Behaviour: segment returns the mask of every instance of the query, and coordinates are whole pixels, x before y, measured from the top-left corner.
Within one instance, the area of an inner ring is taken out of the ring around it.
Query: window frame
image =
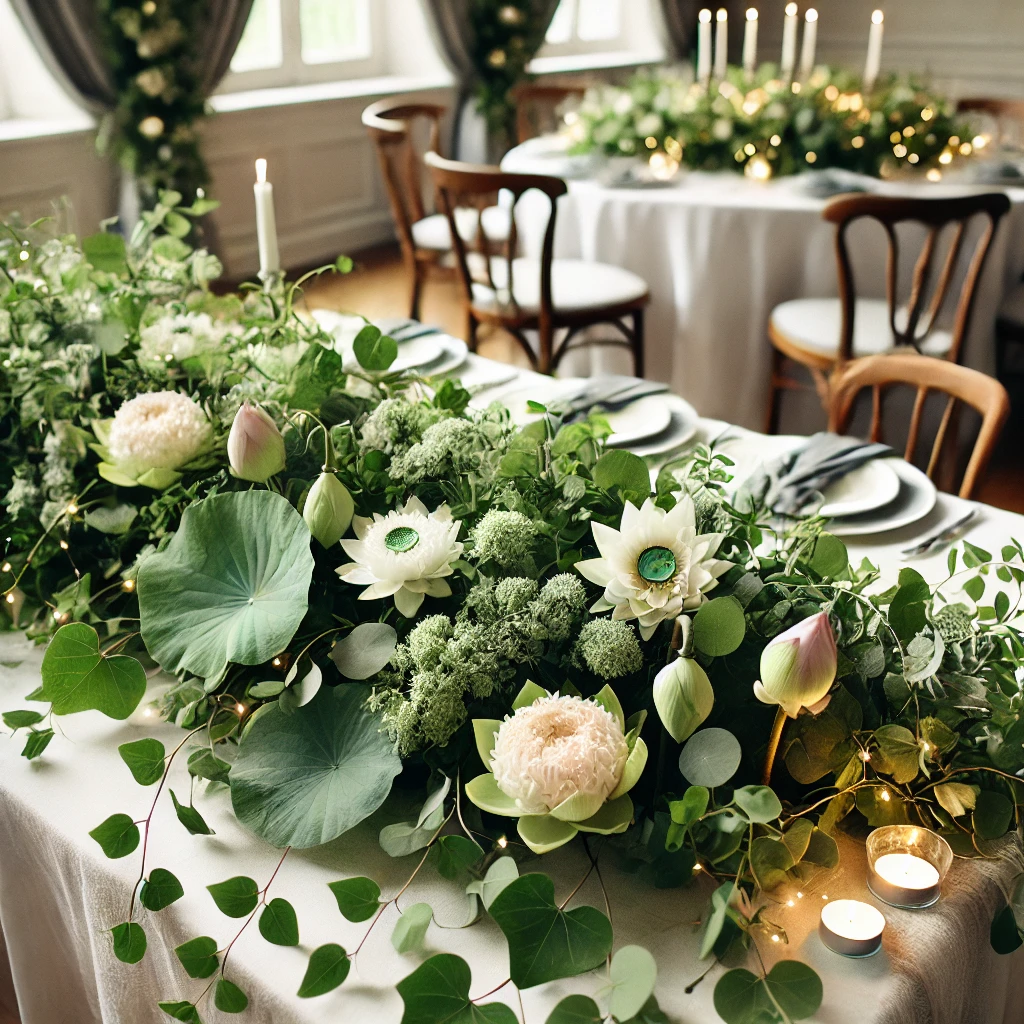
[[[369,55],[308,64],[303,61],[300,21],[300,0],[276,0],[279,6],[282,62],[279,66],[240,71],[229,70],[216,90],[217,94],[222,94],[262,89],[287,87],[380,76],[386,73],[387,56],[385,43],[386,15],[383,4],[376,0],[356,0],[362,5],[367,24],[369,40]]]
[[[540,58],[570,56],[620,52],[629,49],[629,36],[626,20],[627,13],[625,0],[618,0],[619,16],[618,32],[615,36],[594,40],[584,40],[579,37],[580,0],[561,0],[561,3],[571,3],[573,8],[571,33],[569,39],[563,42],[549,42],[545,40],[536,56]]]

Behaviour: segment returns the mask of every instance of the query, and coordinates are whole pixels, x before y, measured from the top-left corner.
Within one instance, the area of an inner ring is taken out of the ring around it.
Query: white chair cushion
[[[411,224],[412,239],[417,247],[439,251],[451,250],[451,237],[447,217],[441,213],[436,213]],[[492,242],[503,242],[508,238],[510,227],[510,210],[504,207],[492,206],[484,209],[481,216],[485,237]],[[476,242],[478,222],[476,209],[456,208],[455,215],[457,227],[462,238],[471,244]]]
[[[999,318],[1024,327],[1024,282],[1021,282],[1007,293],[999,309]]]
[[[552,299],[556,312],[578,312],[623,304],[642,298],[648,291],[646,281],[627,270],[611,265],[566,259],[557,259],[552,261]],[[513,289],[515,304],[523,314],[538,314],[540,307],[540,283],[541,261],[518,257],[512,264]],[[486,283],[473,283],[473,304],[479,309],[494,312],[511,305],[508,292],[508,262],[494,256],[491,260],[491,271],[497,292]]]
[[[798,299],[782,303],[772,311],[770,320],[773,328],[799,345],[827,356],[837,354],[841,327],[841,304],[839,299]],[[883,300],[858,299],[855,304],[854,323],[853,354],[859,356],[883,353],[894,348],[895,340],[889,321],[888,303]],[[924,354],[942,357],[953,347],[949,331],[933,330],[918,347]],[[902,311],[896,311],[898,320]]]

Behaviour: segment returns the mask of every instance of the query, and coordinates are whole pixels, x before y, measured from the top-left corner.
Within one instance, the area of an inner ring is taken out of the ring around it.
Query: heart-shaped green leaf
[[[782,814],[782,805],[775,793],[770,787],[753,785],[741,787],[735,790],[733,796],[734,802],[746,818],[753,823],[766,823],[774,820]]]
[[[97,710],[115,720],[125,720],[136,709],[145,694],[146,678],[142,665],[134,658],[123,655],[104,657],[99,650],[99,638],[94,628],[82,622],[72,622],[59,628],[45,651],[41,668],[43,699],[52,702],[54,713],[60,715],[70,714],[88,710]]]
[[[765,978],[765,982],[777,1004],[791,1020],[802,1020],[813,1016],[820,1007],[823,997],[823,986],[820,978],[812,968],[802,962],[793,960],[781,960],[774,965]]]
[[[470,883],[466,888],[467,894],[474,894],[479,896],[484,905],[485,909],[489,909],[494,900],[500,892],[519,876],[518,867],[514,859],[509,856],[502,856],[493,862],[486,872],[483,878]]]
[[[225,978],[220,978],[215,989],[214,1003],[217,1009],[227,1013],[241,1013],[248,1007],[248,998],[240,988],[232,982]]]
[[[299,944],[299,933],[296,913],[291,903],[282,898],[275,898],[268,903],[259,918],[259,929],[264,938],[273,944],[285,946],[295,946]]]
[[[31,726],[43,721],[43,715],[38,712],[31,710],[17,710],[2,713],[2,720],[5,726],[13,730]]]
[[[554,884],[546,874],[532,873],[520,877],[506,887],[491,904],[490,914],[504,933],[509,945],[510,973],[513,983],[520,988],[528,988],[551,980],[578,975],[599,966],[612,947],[612,929],[607,917],[593,907],[583,906],[567,912],[559,909],[554,898]]]
[[[229,662],[250,665],[263,664],[286,647],[306,613],[309,586],[314,565],[308,528],[288,500],[272,492],[251,490],[216,495],[190,505],[183,514],[178,531],[164,550],[147,559],[139,569],[138,586],[142,636],[150,653],[166,670],[177,673],[185,669],[205,678],[218,678]]]
[[[343,983],[349,972],[351,963],[343,947],[330,943],[321,946],[314,950],[310,957],[306,971],[297,994],[303,998],[309,998],[325,994]]]
[[[450,835],[441,837],[431,851],[435,867],[444,878],[453,881],[462,873],[474,865],[483,855],[483,850],[475,841],[460,835]]]
[[[274,705],[259,718],[240,742],[238,755],[229,775],[233,809],[239,820],[263,839],[282,849],[287,846],[305,848],[329,842],[363,820],[383,803],[403,765],[377,719],[364,705],[371,689],[356,683],[322,688],[313,701],[288,715]]]
[[[226,915],[233,918],[240,918],[248,915],[256,908],[259,897],[257,883],[251,878],[244,876],[237,876],[224,881],[206,886],[218,908]]]
[[[426,903],[418,903],[409,907],[404,911],[396,924],[391,937],[392,945],[400,954],[421,950],[426,933],[433,916],[432,907]]]
[[[114,814],[88,833],[101,847],[108,858],[116,859],[128,856],[137,848],[140,841],[140,833],[132,818],[125,814]]]
[[[142,960],[145,954],[147,946],[146,934],[140,924],[132,922],[128,922],[115,926],[112,930],[114,952],[117,959],[125,963],[134,964]]]
[[[194,1003],[186,1001],[165,1001],[157,1004],[161,1010],[173,1019],[191,1024],[203,1024]]]
[[[118,752],[136,780],[140,785],[147,786],[157,783],[163,776],[166,752],[163,743],[155,739],[147,738],[119,745]]]
[[[625,494],[646,498],[650,493],[650,473],[644,460],[633,453],[620,449],[614,449],[605,452],[598,460],[592,469],[592,477],[595,484],[605,490],[610,491],[616,487]]]
[[[375,675],[388,664],[397,646],[398,637],[394,627],[386,623],[366,622],[358,625],[331,649],[330,656],[340,673],[348,679],[363,680]]]
[[[353,351],[359,363],[364,369],[374,372],[386,371],[398,356],[398,347],[395,340],[382,333],[378,327],[368,323],[356,336],[353,342]]]
[[[328,886],[334,894],[340,911],[347,920],[354,922],[362,922],[373,916],[379,910],[381,891],[377,883],[370,878],[360,876],[328,883]]]
[[[565,997],[555,1007],[546,1020],[546,1024],[601,1024],[605,1019],[594,1000],[587,996],[578,994]]]
[[[154,868],[151,872],[149,878],[143,884],[140,891],[139,898],[143,906],[152,911],[156,912],[172,904],[184,895],[183,887],[177,877],[168,870],[160,868]]]
[[[200,979],[210,977],[217,969],[219,965],[217,954],[217,942],[209,936],[200,936],[180,945],[175,948],[175,953],[187,974],[193,978]]]
[[[182,825],[192,834],[211,835],[215,833],[207,824],[201,814],[192,805],[184,805],[179,802],[173,790],[168,790],[177,816]]]
[[[213,754],[211,750],[204,748],[192,753],[188,758],[187,767],[190,774],[196,777],[218,782],[228,782],[230,764]]]
[[[438,954],[431,957],[398,983],[397,988],[404,1002],[404,1012],[400,1024],[509,1024],[516,1024],[518,1019],[510,1007],[503,1003],[475,1004],[470,1001],[469,992],[472,981],[471,971],[465,960],[453,954]]]
[[[649,951],[639,945],[631,945],[620,948],[613,956],[610,967],[610,980],[613,987],[610,999],[610,1011],[620,1021],[627,1021],[639,1012],[653,993],[657,975],[657,967],[653,956]]]

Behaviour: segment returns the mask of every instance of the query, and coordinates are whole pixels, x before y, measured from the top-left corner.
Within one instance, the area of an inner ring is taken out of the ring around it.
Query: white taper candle
[[[742,60],[744,69],[748,75],[752,75],[756,68],[757,37],[758,31],[758,12],[754,7],[746,10],[746,18]]]
[[[280,264],[273,197],[273,186],[267,179],[267,161],[261,158],[256,160],[256,171],[257,179],[254,185],[254,192],[260,269],[259,274],[262,281],[280,270]]]
[[[711,76],[711,9],[702,9],[699,13],[698,42],[697,69],[697,77],[701,84],[706,86]]]
[[[884,25],[884,16],[882,10],[876,10],[872,13],[863,83],[863,91],[868,94],[872,89],[879,73]]]
[[[719,8],[716,15],[716,25],[714,67],[714,77],[720,81],[725,79],[728,65],[728,15],[725,8]]]
[[[791,79],[795,65],[798,23],[797,19],[798,7],[795,2],[789,2],[785,8],[785,16],[782,43],[782,50],[780,64],[780,75],[785,80]]]
[[[800,77],[802,81],[809,78],[814,68],[818,15],[815,9],[811,8],[806,11],[801,51],[800,66]]]

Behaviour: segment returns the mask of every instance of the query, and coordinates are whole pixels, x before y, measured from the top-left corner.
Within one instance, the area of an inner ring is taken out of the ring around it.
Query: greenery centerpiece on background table
[[[218,298],[208,289],[219,262],[181,241],[197,211],[165,192],[126,244],[116,235],[53,239],[42,225],[5,227],[0,246],[0,486],[5,544],[0,580],[9,626],[46,643],[40,687],[2,717],[32,759],[46,755],[56,717],[91,709],[122,721],[146,698],[146,673],[158,665],[174,678],[158,697],[162,716],[185,731],[173,750],[151,737],[120,746],[126,771],[156,795],[105,820],[90,833],[108,856],[139,861],[138,882],[110,931],[113,955],[130,964],[146,956],[148,922],[191,886],[206,885],[214,902],[209,931],[177,948],[182,980],[160,1005],[173,1019],[197,1021],[208,1001],[229,1012],[247,1005],[223,953],[252,920],[269,943],[297,945],[300,922],[268,878],[180,879],[158,865],[160,851],[142,840],[161,798],[199,843],[211,831],[198,806],[166,788],[170,765],[183,758],[195,784],[229,788],[234,814],[254,834],[287,852],[335,840],[384,804],[397,777],[422,795],[419,815],[380,832],[382,850],[465,889],[476,916],[486,911],[509,941],[510,983],[523,989],[607,965],[609,982],[599,1004],[583,993],[561,1000],[548,1021],[658,1022],[655,958],[639,945],[614,949],[609,916],[558,893],[536,854],[579,842],[591,861],[667,891],[716,880],[702,925],[701,956],[709,962],[786,935],[771,913],[778,894],[838,867],[836,833],[907,821],[938,830],[962,857],[997,856],[1017,820],[1018,775],[1024,768],[1024,647],[1018,622],[1024,551],[1012,541],[995,557],[969,544],[949,557],[949,579],[934,588],[910,567],[889,590],[813,517],[780,522],[756,501],[732,504],[728,459],[703,446],[661,471],[653,492],[644,460],[604,445],[610,427],[600,414],[572,423],[538,407],[538,421],[517,429],[499,405],[474,413],[460,385],[391,372],[398,346],[370,324],[354,338],[350,358],[308,317],[296,315],[297,285]],[[823,999],[820,979],[806,964],[783,958],[769,970],[727,969],[716,982],[715,1006],[730,1023],[810,1017]],[[470,1019],[505,1024],[517,1018],[508,1005],[470,1001],[471,966],[443,952],[414,965],[398,985],[408,1024]],[[342,915],[375,931],[399,896],[386,897],[368,873],[329,885]],[[313,951],[298,995],[311,998],[344,984],[355,952],[331,943]],[[420,903],[390,915],[391,941],[401,953],[418,950],[432,924],[431,907]],[[993,924],[993,944],[1005,951],[1020,944],[1017,895]]]

